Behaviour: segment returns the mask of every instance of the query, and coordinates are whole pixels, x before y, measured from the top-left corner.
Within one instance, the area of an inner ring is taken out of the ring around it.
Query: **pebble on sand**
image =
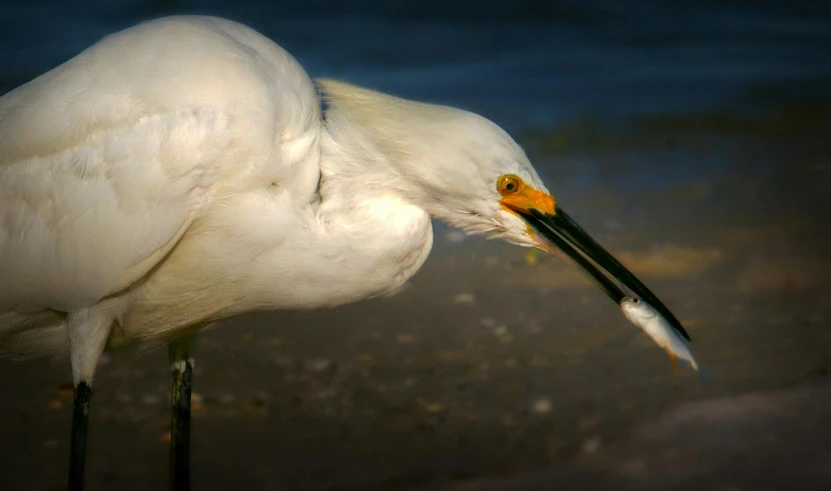
[[[583,442],[581,448],[583,452],[587,454],[591,454],[595,452],[600,448],[601,444],[601,440],[599,436],[595,436]]]
[[[475,295],[471,293],[462,293],[457,295],[453,298],[454,303],[460,303],[471,304],[475,303]]]
[[[396,338],[396,342],[400,344],[409,344],[414,342],[414,338],[412,335],[406,334],[399,334]]]
[[[73,400],[74,396],[74,387],[71,383],[67,383],[58,385],[55,389],[55,393],[57,398],[63,400]]]
[[[322,372],[326,370],[332,366],[332,362],[330,360],[323,358],[318,358],[307,361],[305,365],[307,370],[311,372]]]
[[[444,406],[442,404],[438,403],[427,403],[424,407],[425,411],[429,413],[438,413],[443,411],[444,410]]]
[[[191,412],[198,413],[204,411],[205,408],[204,403],[204,399],[202,395],[198,393],[193,392],[191,396]]]
[[[545,414],[551,412],[553,408],[553,403],[549,398],[545,397],[541,397],[533,401],[531,407],[531,411],[536,414]]]

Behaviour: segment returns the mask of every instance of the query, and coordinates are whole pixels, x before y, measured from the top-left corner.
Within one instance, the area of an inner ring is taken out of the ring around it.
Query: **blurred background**
[[[7,1],[0,6],[0,94],[64,62],[104,36],[145,19],[185,13],[224,16],[255,28],[291,52],[312,76],[333,77],[405,97],[462,107],[494,120],[518,140],[561,205],[665,301],[691,333],[693,352],[713,377],[708,383],[683,366],[675,373],[665,353],[621,316],[617,307],[579,273],[556,261],[515,247],[467,236],[436,223],[435,250],[421,272],[396,296],[319,312],[259,313],[228,320],[202,334],[196,363],[192,452],[195,489],[377,490],[621,489],[824,489],[831,481],[830,371],[831,365],[831,122],[831,4],[827,1],[674,0],[492,1],[315,0],[257,1]],[[166,484],[169,378],[166,352],[126,349],[106,355],[94,382],[87,489],[159,490]],[[0,488],[7,490],[64,489],[73,391],[68,360],[37,360],[19,363],[0,361]]]

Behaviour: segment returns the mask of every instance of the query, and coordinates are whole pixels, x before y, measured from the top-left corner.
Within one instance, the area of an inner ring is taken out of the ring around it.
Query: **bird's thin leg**
[[[105,347],[112,325],[112,318],[102,313],[89,310],[69,314],[67,318],[74,387],[74,396],[69,469],[67,487],[69,491],[81,491],[84,486],[84,477],[90,402],[92,393],[92,382],[96,368]]]
[[[169,473],[169,490],[174,491],[186,491],[190,489],[190,474],[189,461],[191,406],[191,397],[196,335],[192,334],[169,343],[169,357],[171,365],[172,382],[171,401],[171,431]]]

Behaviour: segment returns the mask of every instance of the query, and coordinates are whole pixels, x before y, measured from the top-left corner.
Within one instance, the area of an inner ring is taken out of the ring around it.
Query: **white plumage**
[[[541,192],[546,190],[520,148],[497,125],[466,111],[406,101],[334,81],[317,81],[331,105],[324,122],[316,86],[295,59],[274,43],[241,24],[209,17],[177,17],[148,22],[107,37],[72,60],[0,98],[0,346],[22,355],[66,352],[66,314],[86,310],[116,322],[107,342],[111,348],[139,341],[166,341],[217,319],[248,310],[332,306],[386,293],[402,285],[424,262],[432,244],[431,215],[474,232],[488,232],[524,245],[535,245],[522,221],[499,206],[495,181],[501,174],[516,173]]]

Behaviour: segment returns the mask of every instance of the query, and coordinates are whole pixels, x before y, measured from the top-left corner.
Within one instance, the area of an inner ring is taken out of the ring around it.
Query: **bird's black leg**
[[[79,491],[83,490],[87,439],[87,435],[89,416],[89,407],[91,396],[91,387],[85,382],[81,382],[74,388],[74,397],[71,442],[68,487],[68,491]]]
[[[106,303],[93,308],[67,314],[67,322],[74,387],[74,396],[68,479],[67,487],[69,491],[82,491],[84,487],[86,453],[90,403],[92,392],[92,382],[99,361],[110,333],[113,320],[111,313],[106,309]]]
[[[169,355],[171,366],[172,381],[171,402],[171,432],[169,471],[169,490],[174,491],[188,491],[190,487],[190,458],[189,454],[190,444],[191,399],[194,360],[192,356],[195,342],[195,335],[191,335],[169,343]]]

